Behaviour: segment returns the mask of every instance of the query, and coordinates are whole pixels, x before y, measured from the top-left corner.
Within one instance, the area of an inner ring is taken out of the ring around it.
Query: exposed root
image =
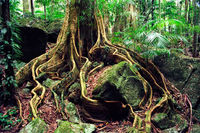
[[[20,114],[19,112],[19,114],[22,121],[23,122],[24,122],[24,118],[22,114],[22,105],[19,98],[17,97],[19,96],[15,96],[15,97],[17,100],[18,105],[19,109]]]
[[[80,81],[81,89],[81,94],[82,100],[86,109],[95,110],[101,113],[105,112],[109,106],[107,105],[120,105],[121,108],[129,107],[132,114],[134,118],[132,131],[131,129],[130,132],[151,132],[153,125],[152,127],[151,119],[153,112],[158,108],[168,105],[168,101],[178,96],[173,95],[179,91],[171,86],[172,85],[167,84],[167,81],[157,67],[150,61],[144,59],[139,55],[133,51],[119,45],[114,45],[107,39],[102,17],[99,12],[100,11],[96,11],[99,15],[95,14],[95,18],[97,25],[97,40],[93,47],[89,50],[89,57],[82,56],[82,43],[80,39],[80,31],[78,26],[77,13],[76,9],[74,5],[68,3],[66,11],[66,15],[61,32],[60,33],[57,41],[57,45],[51,50],[49,52],[42,55],[31,61],[25,66],[17,72],[16,79],[20,85],[22,83],[27,79],[33,79],[36,84],[36,87],[32,89],[33,98],[31,99],[30,104],[34,118],[38,117],[38,112],[37,110],[38,106],[43,100],[46,89],[37,78],[42,73],[46,74],[49,78],[56,79],[61,79],[58,83],[51,88],[52,93],[53,93],[57,111],[61,113],[64,118],[66,114],[62,107],[64,91],[67,91],[70,85],[75,82],[79,77]],[[96,58],[99,51],[103,53],[107,53],[108,58],[112,57],[115,64],[121,61],[127,61],[130,65],[132,70],[136,76],[136,78],[143,83],[143,88],[145,93],[142,99],[139,104],[139,108],[144,111],[142,113],[135,112],[131,105],[124,105],[119,101],[104,101],[104,105],[101,101],[87,97],[86,81],[87,75],[91,74],[97,70],[103,67],[104,64],[102,59],[98,58],[98,61]],[[186,110],[189,108],[190,118],[188,121],[188,131],[192,130],[191,129],[192,121],[192,115],[191,104],[187,98],[186,99],[185,103],[187,103],[188,107],[182,110]],[[153,102],[153,97],[155,96],[155,92],[160,94],[161,100],[157,103]],[[91,64],[96,61],[100,62],[100,64],[91,70],[92,67]],[[96,121],[100,121],[102,120],[97,120],[90,115],[87,111],[85,112],[89,117],[88,119]],[[61,73],[65,73],[65,75],[61,77]],[[79,42],[79,47],[77,46],[76,42]],[[61,99],[59,99],[59,95],[61,95]]]
[[[33,94],[33,98],[31,99],[30,104],[32,111],[33,115],[35,118],[38,117],[37,114],[38,113],[37,108],[39,104],[40,104],[43,99],[45,94],[46,88],[40,84],[41,83],[36,80],[35,71],[35,67],[38,62],[37,59],[36,61],[33,65],[32,70],[32,75],[33,79],[37,84],[37,86],[33,89],[32,89],[31,93]],[[40,90],[41,92],[40,96],[38,96],[37,92],[39,93]]]

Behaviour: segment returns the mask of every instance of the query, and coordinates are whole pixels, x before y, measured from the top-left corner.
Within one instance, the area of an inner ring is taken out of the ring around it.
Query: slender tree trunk
[[[152,10],[151,14],[152,16],[152,20],[154,20],[154,7],[155,9],[154,4],[154,0],[152,0]],[[152,27],[154,25],[152,22]]]
[[[198,54],[200,54],[200,34],[198,32],[197,37],[197,44],[198,50]],[[197,16],[197,23],[200,27],[200,16],[199,18],[200,14],[200,7],[197,7],[197,13],[198,11]],[[200,1],[199,2],[200,4]]]
[[[161,20],[161,0],[159,0],[159,20]]]
[[[47,16],[46,9],[46,5],[44,3],[44,9],[45,21],[46,21]]]
[[[191,4],[190,0],[188,0],[188,18],[187,19],[189,24],[191,22],[190,15],[191,12],[190,7],[191,7],[190,4]]]
[[[53,0],[51,0],[51,11],[53,15],[54,13],[55,1]]]
[[[14,96],[15,92],[14,79],[14,72],[12,64],[13,56],[13,50],[11,44],[11,30],[9,25],[8,24],[8,23],[10,20],[9,0],[4,0],[2,3],[1,14],[3,29],[6,29],[6,33],[3,35],[3,39],[4,41],[2,42],[3,46],[3,54],[0,58],[4,58],[4,59],[6,63],[4,67],[4,73],[3,77],[0,77],[1,82],[6,81],[3,86],[0,86],[1,87],[0,90],[1,95],[3,95],[3,99],[0,100],[2,102],[4,102],[4,104],[15,104],[16,102]],[[9,94],[6,94],[7,93]]]
[[[185,0],[185,19],[187,23],[188,21],[188,0]]]
[[[128,26],[134,28],[132,29],[136,29],[136,17],[137,11],[135,5],[131,4],[129,4],[129,8],[128,11],[130,12],[130,16],[128,18]]]
[[[116,13],[115,22],[113,28],[113,32],[112,30],[113,34],[115,32],[119,32],[120,28],[121,15],[120,17],[118,10]]]
[[[33,17],[34,15],[34,4],[33,0],[30,0],[31,7],[31,11]]]
[[[193,41],[193,57],[197,57],[197,44],[198,40],[197,42],[198,37],[198,33],[195,31],[194,30]],[[197,24],[197,19],[198,15],[197,17],[198,13],[196,12],[198,12],[196,4],[196,0],[193,1],[194,11],[193,24],[195,27]]]
[[[29,4],[28,0],[23,0],[23,13],[25,17],[29,11]]]
[[[181,0],[180,3],[179,13],[180,17],[182,14],[181,14],[183,2]]]

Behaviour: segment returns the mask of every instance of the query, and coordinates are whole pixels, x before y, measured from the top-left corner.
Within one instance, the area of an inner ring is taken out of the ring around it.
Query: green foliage
[[[53,21],[57,19],[61,19],[64,18],[65,13],[66,1],[67,0],[52,0],[54,1],[50,0],[36,0],[35,2],[36,6],[34,7],[36,7],[35,16],[41,18],[41,19],[45,19],[45,16],[44,11],[41,11],[41,5],[46,7],[46,19],[49,21]]]
[[[7,112],[3,114],[4,113],[0,113],[0,124],[2,129],[4,130],[8,130],[14,126],[22,120],[20,119],[16,119],[16,115],[18,114],[17,107],[13,107],[13,108],[7,110]]]
[[[50,4],[51,0],[36,0],[36,2],[41,4],[44,5],[48,6]]]
[[[10,15],[11,21],[15,22],[16,23],[19,21],[14,21],[22,17],[22,15],[23,11],[19,8],[20,2],[20,0],[12,0],[8,1],[10,2]]]
[[[193,9],[194,4],[191,2],[187,10],[185,10],[185,2],[181,1],[180,2],[172,0],[165,0],[161,1],[160,6],[158,1],[154,1],[154,3],[152,6],[152,1],[147,1],[117,0],[98,0],[97,3],[98,7],[101,11],[105,19],[109,19],[109,21],[105,20],[110,29],[111,28],[112,37],[111,39],[113,43],[122,44],[129,48],[133,48],[135,51],[139,52],[146,57],[153,57],[162,53],[166,53],[170,54],[172,50],[175,51],[183,52],[185,48],[190,47],[193,41],[192,37],[194,32],[196,32],[199,34],[200,25],[193,25],[194,14]],[[131,14],[135,13],[136,22],[128,22]],[[137,11],[138,12],[130,12],[129,8],[132,4]],[[119,25],[117,30],[115,30],[115,25]],[[200,11],[199,5],[197,6],[199,13]],[[188,18],[184,15],[187,13]],[[131,25],[131,24],[135,23],[135,26]]]
[[[20,56],[21,52],[18,44],[14,43],[14,38],[17,38],[17,34],[14,31],[15,26],[17,17],[12,18],[12,16],[16,16],[18,9],[14,9],[18,6],[19,2],[18,0],[13,0],[15,1],[10,1],[10,11],[12,23],[10,22],[6,22],[6,24],[11,30],[11,42],[9,42],[4,38],[8,31],[8,29],[3,26],[3,22],[1,18],[0,21],[0,44],[4,44],[0,46],[0,100],[0,104],[5,101],[9,99],[6,99],[12,95],[14,95],[5,87],[12,87],[10,86],[16,87],[18,87],[17,86],[14,75],[9,75],[5,72],[8,71],[13,71],[8,69],[10,69],[9,66],[13,67],[14,65],[13,60]],[[12,50],[8,51],[4,49],[8,46],[11,47]],[[13,87],[12,89],[14,89]]]

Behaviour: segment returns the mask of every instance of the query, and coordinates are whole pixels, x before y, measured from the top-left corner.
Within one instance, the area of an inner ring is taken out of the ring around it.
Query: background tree
[[[30,0],[31,10],[32,16],[34,16],[34,1],[32,0]]]
[[[51,1],[52,0],[36,0],[36,2],[42,5],[43,5],[44,10],[45,22],[47,19],[47,6],[49,6],[49,5]]]
[[[23,13],[25,17],[29,12],[29,3],[30,5],[29,0],[23,0]]]
[[[13,48],[11,42],[11,30],[10,15],[9,4],[9,0],[5,0],[0,3],[1,11],[0,9],[1,21],[1,36],[0,43],[1,41],[0,54],[0,104],[16,104],[16,101],[14,96],[15,94],[15,89],[16,85],[14,76],[13,63],[13,53],[14,55]]]
[[[198,44],[198,33],[196,29],[197,26],[198,28],[199,24],[199,11],[200,5],[199,7],[200,2],[197,0],[193,0],[193,4],[194,8],[193,13],[194,17],[193,15],[193,24],[194,28],[193,39],[193,45],[192,43],[193,49],[193,57],[197,57],[199,53],[199,49],[200,51]]]

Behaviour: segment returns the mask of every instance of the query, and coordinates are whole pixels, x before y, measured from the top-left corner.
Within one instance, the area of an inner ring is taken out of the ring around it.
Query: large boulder
[[[143,84],[135,74],[134,71],[129,67],[133,67],[127,62],[124,61],[117,64],[112,66],[112,67],[105,70],[98,80],[97,84],[92,94],[94,99],[104,100],[117,101],[122,101],[122,102],[130,104],[133,108],[134,107],[138,106],[144,95]]]
[[[191,101],[193,108],[193,113],[200,121],[200,104],[199,106],[200,100],[200,88],[199,90],[200,84],[200,59],[196,58],[187,57],[182,55],[171,54],[170,56],[166,55],[163,55],[155,57],[153,61],[156,66],[157,66],[167,79],[173,83],[183,94],[187,94],[189,97]]]
[[[48,127],[46,123],[40,118],[37,118],[33,120],[27,125],[22,129],[21,129],[19,133],[46,133],[48,129]]]

